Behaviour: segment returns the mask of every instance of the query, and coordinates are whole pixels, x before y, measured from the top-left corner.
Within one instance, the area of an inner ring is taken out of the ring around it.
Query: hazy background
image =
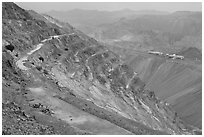
[[[202,4],[199,2],[162,2],[164,3],[160,2],[16,2],[16,4],[17,4],[23,8],[27,9],[31,9],[42,13],[42,12],[46,12],[51,10],[55,10],[64,11],[76,9],[96,10],[106,10],[110,11],[117,10],[125,9],[138,10],[155,10],[172,12],[179,11],[201,11],[202,9]]]
[[[168,53],[173,52],[173,53],[185,50],[188,50],[189,47],[193,47],[192,54],[190,55],[200,55],[195,58],[201,58],[202,40],[202,2],[28,2],[30,3],[22,2],[17,4],[21,7],[29,10],[33,10],[53,17],[61,21],[69,23],[86,34],[102,42],[127,48],[140,50],[144,51],[152,49]]]

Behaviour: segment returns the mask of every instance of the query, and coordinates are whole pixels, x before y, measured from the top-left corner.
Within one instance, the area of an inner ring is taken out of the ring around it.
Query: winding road
[[[70,33],[72,34],[67,34],[57,35],[51,36],[47,39],[42,40],[41,43],[40,42],[37,46],[36,44],[36,48],[27,53],[26,55],[22,57],[18,60],[16,62],[16,66],[20,68],[20,69],[25,71],[29,69],[30,68],[28,68],[25,66],[24,65],[25,61],[27,60],[28,56],[32,54],[36,51],[40,49],[44,44],[42,43],[46,43],[44,42],[60,37],[66,35],[71,36],[69,35],[73,35],[76,33]]]

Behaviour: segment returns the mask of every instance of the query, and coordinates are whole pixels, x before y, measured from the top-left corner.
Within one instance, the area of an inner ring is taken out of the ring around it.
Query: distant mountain
[[[150,11],[146,10],[140,11],[138,11],[127,9],[115,11],[104,11],[92,10],[74,9],[75,10],[65,11],[51,11],[44,14],[46,14],[56,18],[57,19],[67,22],[70,22],[72,25],[86,33],[90,33],[92,30],[96,29],[98,25],[106,24],[107,23],[112,23],[120,19],[121,18],[126,18],[130,17],[130,18],[139,16],[144,15],[159,15],[168,14],[168,12],[158,11],[153,11],[155,10]]]
[[[140,16],[136,18],[132,19],[123,19],[110,24],[105,24],[98,26],[98,28],[89,35],[96,38],[96,39],[114,44],[127,43],[126,46],[130,45],[131,42],[136,47],[134,48],[138,48],[137,45],[148,48],[174,48],[177,50],[184,47],[195,47],[201,50],[202,46],[201,38],[202,34],[202,12],[176,12],[171,14],[165,15],[148,15]]]
[[[64,21],[69,22],[90,36],[95,38],[100,41],[107,42],[110,44],[124,45],[132,47],[143,50],[152,49],[175,52],[185,47],[195,47],[201,50],[202,46],[201,38],[202,36],[202,12],[181,11],[170,13],[159,11],[137,11],[126,9],[118,11],[108,12],[110,11],[86,10],[76,9],[69,11],[64,12],[58,11],[51,11],[45,14],[47,14]]]
[[[181,38],[182,36],[179,35],[191,35],[196,36],[201,34],[202,18],[202,13],[197,13],[192,12],[185,14],[179,14],[175,13],[168,15],[147,15],[141,16],[135,19],[130,19],[120,20],[111,24],[107,24],[101,25],[101,29],[102,28],[109,30],[110,32],[114,32],[114,30],[116,31],[115,35],[111,36],[117,38],[121,34],[119,33],[118,35],[117,31],[121,32],[125,30],[133,34],[144,33],[149,31],[149,33],[163,32],[164,33],[176,34],[176,36],[174,37],[180,36],[177,39]],[[108,34],[108,31],[104,30],[105,31],[103,32]],[[110,36],[106,36],[109,37],[111,37]]]

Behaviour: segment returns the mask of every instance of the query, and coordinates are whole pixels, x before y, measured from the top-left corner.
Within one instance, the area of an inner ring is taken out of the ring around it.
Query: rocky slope
[[[130,66],[120,59],[120,57],[101,44],[65,23],[62,23],[51,17],[31,12],[25,11],[13,3],[3,3],[3,23],[2,27],[3,35],[3,62],[2,60],[3,82],[3,105],[11,106],[14,101],[24,113],[33,118],[32,122],[37,124],[30,124],[35,128],[39,126],[49,126],[53,134],[201,134],[200,130],[192,126],[184,124],[170,107],[156,97],[153,92],[145,89],[145,84],[138,76]],[[5,123],[3,123],[4,134],[20,134],[17,132],[13,132],[9,130],[6,124],[10,119],[5,117]],[[26,134],[35,134],[36,132],[29,132],[28,127],[24,128],[18,127],[18,121],[11,129],[15,130],[19,128]],[[11,117],[15,120],[16,116],[15,113],[11,113]],[[5,106],[5,111],[5,115],[10,115]],[[45,135],[48,131],[42,130]],[[21,125],[27,124],[23,122]],[[20,119],[19,121],[25,121]]]
[[[146,83],[145,88],[154,91],[156,95],[160,98],[164,100],[173,107],[181,118],[186,122],[195,126],[202,128],[202,86],[202,66],[201,61],[194,61],[187,58],[183,60],[176,60],[170,59],[164,56],[151,55],[145,52],[139,52],[135,50],[124,48],[120,48],[116,46],[111,48],[111,49],[119,54],[127,64],[131,66],[141,79]],[[185,55],[192,59],[199,55],[199,51],[194,48],[189,48],[185,51],[180,53],[181,55]]]

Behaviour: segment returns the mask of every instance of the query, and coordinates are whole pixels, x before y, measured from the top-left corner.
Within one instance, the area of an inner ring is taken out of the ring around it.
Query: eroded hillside
[[[185,58],[184,60],[175,60],[167,58],[163,56],[153,55],[149,54],[146,52],[140,52],[125,48],[120,48],[116,46],[111,48],[111,49],[119,54],[127,64],[131,66],[140,78],[146,83],[145,88],[154,92],[159,98],[164,100],[173,107],[173,108],[184,121],[200,128],[202,127],[202,70],[202,66],[201,62],[190,60]],[[198,52],[195,48],[191,48],[186,50],[187,51],[179,54],[189,56],[194,55],[196,56]],[[193,59],[194,57],[190,57]]]
[[[170,107],[156,97],[153,91],[145,89],[146,81],[140,78],[132,67],[123,61],[118,55],[111,51],[106,47],[67,24],[45,15],[40,15],[31,11],[25,11],[13,3],[3,3],[3,37],[3,57],[2,65],[3,77],[2,79],[3,83],[3,134],[200,134],[201,132],[198,128],[185,124]]]

